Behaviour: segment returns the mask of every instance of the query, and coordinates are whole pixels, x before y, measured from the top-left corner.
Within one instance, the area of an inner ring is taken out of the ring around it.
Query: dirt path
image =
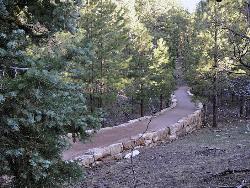
[[[123,127],[116,127],[111,130],[100,131],[91,138],[90,140],[85,143],[78,142],[73,144],[71,148],[63,153],[63,159],[68,160],[83,154],[89,149],[93,148],[104,147],[121,141],[144,132],[147,126],[148,120],[142,120],[144,121],[136,122],[129,126]],[[191,98],[187,93],[188,88],[184,86],[178,88],[175,92],[176,97],[178,102],[176,107],[170,111],[168,111],[154,118],[150,124],[148,131],[153,131],[158,130],[164,127],[168,127],[172,125],[182,118],[192,113],[196,110],[195,105],[191,102]]]
[[[250,186],[250,122],[237,120],[235,123],[225,123],[216,130],[208,128],[202,129],[178,139],[170,144],[166,143],[150,148],[143,148],[139,149],[141,153],[134,158],[134,166],[136,178],[136,187],[141,188],[235,188],[240,185],[244,179],[247,183],[246,188]],[[117,162],[111,161],[95,167],[86,170],[86,179],[80,183],[72,187],[77,188],[124,188],[133,187],[133,178],[130,160],[122,160]]]

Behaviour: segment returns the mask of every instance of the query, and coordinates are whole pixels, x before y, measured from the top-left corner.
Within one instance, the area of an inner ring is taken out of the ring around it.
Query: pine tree
[[[98,121],[90,115],[88,113],[82,86],[68,79],[67,74],[69,67],[65,62],[58,61],[58,58],[51,47],[50,42],[54,40],[50,38],[57,30],[64,29],[74,32],[76,31],[76,20],[78,4],[75,2],[55,3],[47,1],[7,1],[0,1],[1,8],[0,17],[1,28],[0,29],[0,59],[1,63],[0,67],[1,73],[0,86],[0,111],[1,117],[0,124],[0,150],[1,154],[0,159],[0,176],[6,175],[12,178],[13,187],[60,187],[68,181],[71,181],[80,177],[81,173],[79,166],[75,163],[63,161],[61,155],[66,146],[68,146],[66,135],[69,133],[76,133],[79,137],[84,138],[86,129]],[[62,16],[57,14],[59,10],[65,14]]]
[[[247,66],[244,65],[249,55],[249,53],[245,51],[248,45],[246,32],[250,29],[246,25],[247,21],[245,15],[243,7],[244,2],[237,1],[233,2],[226,0],[220,3],[205,1],[200,2],[196,12],[195,18],[189,34],[189,43],[185,43],[191,47],[185,53],[184,57],[186,65],[186,74],[190,84],[193,88],[193,91],[206,106],[210,101],[213,105],[213,125],[217,127],[217,110],[219,105],[221,93],[231,91],[233,96],[236,93],[232,91],[232,86],[236,86],[234,80],[239,77],[246,79],[247,71]],[[242,62],[236,57],[241,54]]]
[[[131,62],[129,67],[129,71],[128,75],[131,80],[131,84],[133,85],[133,90],[132,95],[138,102],[139,100],[140,108],[140,116],[144,116],[145,106],[146,103],[150,93],[146,92],[150,90],[148,83],[149,79],[149,67],[151,63],[152,65],[152,48],[153,46],[152,39],[147,30],[143,25],[143,24],[138,23],[138,24],[135,29],[134,27],[133,34],[131,40],[133,45],[132,46],[132,50],[131,48],[130,53],[132,57]]]
[[[128,44],[128,30],[126,26],[125,10],[121,8],[117,7],[117,5],[109,1],[104,0],[96,2],[90,0],[88,6],[83,9],[83,14],[82,18],[81,25],[86,31],[86,36],[83,42],[84,45],[87,44],[92,47],[93,53],[96,55],[91,60],[90,64],[86,64],[86,68],[92,76],[85,76],[92,78],[88,82],[90,87],[92,87],[90,97],[90,105],[92,110],[96,107],[100,108],[103,107],[113,100],[117,91],[123,87],[122,83],[124,75],[122,71],[126,66],[128,58],[125,53],[125,49]]]
[[[174,83],[175,83],[173,75],[173,71],[169,61],[168,48],[165,41],[162,38],[157,41],[157,46],[153,51],[153,62],[154,62],[149,68],[151,73],[150,76],[151,85],[153,92],[156,96],[159,96],[160,105],[160,109],[158,110],[162,110],[164,106],[163,101],[166,100],[170,99],[170,95],[171,95]]]

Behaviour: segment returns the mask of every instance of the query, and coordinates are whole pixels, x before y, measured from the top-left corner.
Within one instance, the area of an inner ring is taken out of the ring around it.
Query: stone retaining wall
[[[131,152],[132,147],[133,148],[145,146],[149,146],[153,145],[158,142],[167,141],[171,141],[176,139],[180,136],[185,134],[190,133],[195,130],[201,128],[202,124],[202,106],[201,102],[198,106],[198,110],[184,118],[181,119],[176,123],[170,126],[160,130],[152,132],[146,132],[145,134],[141,134],[132,137],[119,143],[113,144],[109,146],[102,148],[96,148],[88,150],[85,154],[75,158],[80,164],[87,167],[93,165],[97,164],[106,159],[121,159],[127,154],[125,153]],[[155,115],[159,115],[173,108],[177,105],[177,101],[173,95],[172,100],[172,104],[169,108],[165,109]],[[152,118],[150,115],[146,117],[140,118],[132,121],[125,124],[119,126],[128,126],[134,122]],[[112,128],[104,128],[104,130],[110,129]]]
[[[102,128],[97,131],[98,132],[104,131],[112,129],[116,127],[122,127],[129,126],[139,121],[142,121],[148,119],[153,118],[153,116],[144,116],[136,119],[130,120],[128,122],[118,125],[114,127],[108,127]],[[162,114],[176,107],[177,103],[177,100],[175,95],[173,93],[171,96],[171,105],[167,108],[164,109],[159,112],[157,112],[154,116],[154,117]],[[96,131],[92,130],[87,130],[86,132],[91,135],[92,134]],[[68,135],[69,138],[72,135]]]

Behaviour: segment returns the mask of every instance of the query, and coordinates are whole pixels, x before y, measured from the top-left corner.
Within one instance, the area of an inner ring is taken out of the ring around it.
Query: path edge
[[[97,165],[108,159],[118,160],[123,159],[126,154],[133,148],[138,147],[142,147],[155,145],[157,142],[172,141],[176,140],[181,136],[192,132],[202,127],[202,110],[203,106],[202,103],[198,102],[197,108],[198,109],[191,114],[181,119],[176,123],[164,128],[157,131],[151,131],[144,134],[139,134],[123,141],[118,143],[113,144],[106,147],[90,149],[82,155],[76,157],[69,161],[77,161],[81,166],[88,167],[92,166]],[[155,114],[156,117],[163,113],[164,113],[176,107],[177,103],[177,99],[176,99],[175,95],[171,95],[171,99],[172,103],[169,107]],[[128,126],[133,123],[147,119],[153,118],[153,116],[146,116],[141,118],[136,119],[131,122],[125,123],[118,126],[119,127]],[[192,97],[193,95],[188,88],[187,94]],[[108,130],[111,128],[109,127],[100,130]]]

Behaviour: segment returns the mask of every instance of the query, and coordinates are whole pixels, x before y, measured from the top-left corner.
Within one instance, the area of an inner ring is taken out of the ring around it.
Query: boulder
[[[131,148],[135,147],[135,141],[133,140],[126,140],[122,142],[123,146],[123,149],[126,150],[133,149]]]
[[[137,150],[135,150],[130,153],[126,154],[124,158],[127,159],[131,159],[129,158],[134,157],[140,154],[141,153]]]
[[[177,135],[175,134],[171,134],[169,137],[170,140],[172,141],[177,139]]]
[[[145,146],[150,146],[151,145],[153,141],[151,140],[145,140]]]
[[[95,160],[96,161],[106,157],[111,154],[110,153],[110,152],[108,148],[106,147],[102,148],[95,148],[88,150],[85,154],[93,155],[93,156]]]
[[[113,160],[119,160],[123,159],[124,156],[123,153],[118,153],[120,154],[117,154],[113,156],[112,157]]]
[[[133,140],[135,144],[135,146],[142,146],[143,145],[144,147],[145,143],[145,140],[142,134],[141,134],[131,137],[131,140]]]
[[[114,156],[122,152],[123,150],[123,144],[121,143],[115,143],[117,144],[113,144],[107,147],[109,151],[111,156]]]
[[[143,134],[143,138],[146,140],[152,140],[155,134],[153,133],[155,132],[150,132]]]
[[[78,163],[81,165],[82,165],[86,167],[88,167],[95,162],[94,156],[92,155],[83,155],[81,156],[80,156],[74,159],[80,162]]]

